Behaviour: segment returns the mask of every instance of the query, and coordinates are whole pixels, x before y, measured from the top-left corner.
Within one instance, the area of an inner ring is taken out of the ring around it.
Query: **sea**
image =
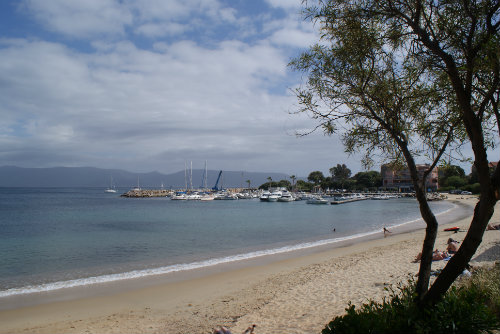
[[[0,188],[0,298],[59,289],[188,270],[319,246],[381,233],[384,226],[388,228],[417,221],[420,217],[417,200],[404,198],[379,201],[369,200],[339,205],[310,205],[304,201],[288,202],[262,202],[257,200],[174,201],[167,198],[124,198],[119,195],[128,189],[113,194],[105,193],[103,188]],[[441,213],[453,210],[454,204],[444,201],[430,203],[434,213]]]

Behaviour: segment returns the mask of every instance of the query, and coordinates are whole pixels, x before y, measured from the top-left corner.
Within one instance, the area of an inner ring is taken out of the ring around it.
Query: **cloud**
[[[34,18],[44,25],[47,29],[69,37],[82,38],[103,34],[111,36],[116,35],[124,35],[125,26],[132,23],[133,16],[129,9],[117,0],[93,0],[77,1],[55,0],[23,0],[22,7],[29,11]]]
[[[265,0],[270,6],[290,10],[296,11],[300,10],[301,6],[301,1],[281,0]]]
[[[101,53],[91,54],[78,54],[61,44],[36,41],[3,41],[0,53],[0,76],[6,78],[0,111],[11,122],[6,126],[11,129],[22,127],[28,152],[32,152],[34,146],[49,147],[62,152],[70,146],[76,151],[86,152],[93,149],[97,156],[110,152],[119,152],[124,156],[132,156],[145,160],[162,152],[188,151],[195,147],[202,152],[214,152],[218,148],[226,153],[253,152],[266,148],[267,154],[283,151],[276,140],[270,140],[278,134],[288,136],[283,128],[286,111],[292,100],[290,96],[274,96],[266,90],[278,79],[286,77],[286,58],[277,49],[266,43],[250,45],[237,41],[222,42],[217,49],[205,49],[192,42],[181,42],[161,45],[154,51],[141,50],[129,43],[117,43]]]
[[[222,6],[217,0],[144,0],[140,1],[98,0],[73,1],[59,0],[23,0],[21,8],[29,13],[48,30],[75,39],[110,39],[117,40],[125,37],[129,28],[137,34],[151,38],[176,35],[201,28],[207,24],[207,20],[213,25],[225,23],[237,24],[236,9]]]

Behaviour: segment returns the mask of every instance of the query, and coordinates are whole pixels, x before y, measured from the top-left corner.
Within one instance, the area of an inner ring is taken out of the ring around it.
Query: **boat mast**
[[[186,193],[188,189],[187,180],[187,163],[185,160],[185,187]]]
[[[207,165],[207,159],[205,162],[205,169],[204,182],[203,187],[204,185],[204,189],[207,189],[207,180],[208,176]]]
[[[190,171],[190,190],[193,190],[192,179],[192,162],[191,160]]]

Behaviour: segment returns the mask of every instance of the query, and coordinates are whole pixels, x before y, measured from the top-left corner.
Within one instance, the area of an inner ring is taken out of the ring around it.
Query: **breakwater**
[[[170,190],[166,190],[162,189],[160,190],[150,189],[133,189],[119,196],[124,197],[134,198],[155,197],[164,197],[168,196],[173,192]]]

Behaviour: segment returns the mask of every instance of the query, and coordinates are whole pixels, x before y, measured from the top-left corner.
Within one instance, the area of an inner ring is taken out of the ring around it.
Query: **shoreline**
[[[334,248],[330,245],[296,252],[248,260],[191,271],[171,274],[169,278],[155,277],[111,284],[74,289],[70,294],[69,290],[37,295],[25,295],[25,305],[21,302],[13,309],[0,311],[1,332],[55,332],[74,333],[93,332],[104,333],[124,332],[147,333],[163,332],[172,333],[206,333],[217,325],[227,325],[237,334],[253,323],[257,324],[256,333],[297,333],[320,332],[324,325],[338,312],[342,313],[350,299],[355,303],[383,295],[385,285],[404,280],[407,274],[418,270],[418,265],[411,262],[420,249],[424,231],[415,223],[393,229],[393,233],[386,238],[378,236],[354,242],[350,240]],[[460,240],[464,237],[464,233],[441,232],[445,225],[467,226],[470,222],[464,213],[460,215],[449,213],[443,218],[435,248],[445,248],[442,239],[452,236]],[[494,245],[498,237],[495,231],[487,231],[481,247],[486,249]],[[468,206],[471,216],[473,200],[455,199]],[[52,295],[52,300],[47,301],[47,295]],[[394,252],[402,254],[393,258]],[[28,306],[27,301],[37,304]],[[498,209],[494,217],[498,218]]]

